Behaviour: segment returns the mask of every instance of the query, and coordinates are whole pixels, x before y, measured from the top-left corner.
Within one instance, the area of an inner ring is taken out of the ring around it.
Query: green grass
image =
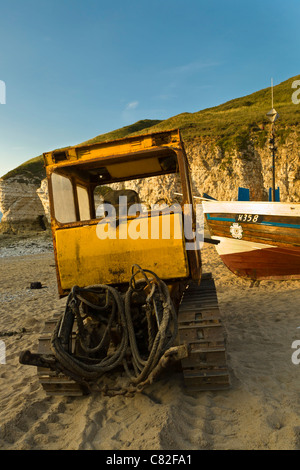
[[[266,114],[271,108],[271,94],[270,87],[244,97],[235,99],[216,107],[203,110],[193,114],[185,113],[179,115],[171,118],[151,128],[151,130],[159,130],[179,127],[184,140],[188,142],[204,136],[213,138],[226,150],[236,148],[239,150],[243,150],[247,141],[252,137],[257,137],[261,144],[264,144],[269,126],[269,121]],[[290,128],[298,126],[300,122],[300,105],[296,105],[292,103],[291,98],[293,91],[291,87],[293,81],[300,78],[299,76],[290,79],[274,87],[274,106],[281,117],[276,124],[277,130],[282,131],[282,129]]]
[[[262,148],[266,145],[269,131],[270,123],[266,115],[271,108],[271,91],[269,87],[243,97],[234,99],[218,106],[191,113],[185,112],[162,121],[156,120],[141,120],[136,123],[108,133],[99,135],[83,143],[94,143],[117,139],[128,136],[179,128],[184,142],[189,143],[196,142],[202,138],[209,138],[212,144],[219,146],[224,153],[236,150],[241,152],[246,151],[250,143]],[[300,120],[300,106],[292,103],[292,93],[296,90],[291,88],[294,80],[300,79],[300,75],[289,79],[274,87],[274,106],[280,117],[276,124],[279,145],[283,144],[291,132],[298,131]],[[36,157],[8,173],[2,178],[6,179],[16,175],[32,173],[33,177],[40,177],[44,176],[43,163],[41,157]]]
[[[159,124],[163,121],[160,120],[141,120],[133,124],[122,128],[105,134],[99,135],[87,141],[83,142],[85,144],[92,144],[107,141],[119,139],[133,134],[146,132],[147,129]]]

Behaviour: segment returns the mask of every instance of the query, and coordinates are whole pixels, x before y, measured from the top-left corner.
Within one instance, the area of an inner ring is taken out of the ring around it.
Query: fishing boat
[[[225,265],[236,275],[256,281],[261,280],[273,280],[300,279],[300,203],[295,203],[243,201],[227,201],[203,200],[202,205],[204,214],[211,238],[219,242],[215,247]]]
[[[202,202],[203,210],[210,234],[212,239],[218,241],[216,249],[226,266],[234,273],[239,276],[257,281],[269,279],[275,280],[300,279],[300,203],[276,202],[279,198],[279,187],[277,199],[275,185],[275,159],[276,155],[275,132],[275,123],[279,116],[273,105],[273,79],[271,83],[272,99],[272,108],[267,114],[271,124],[271,130],[269,142],[272,158],[272,185],[270,189],[268,202],[244,200],[226,202],[207,199]]]

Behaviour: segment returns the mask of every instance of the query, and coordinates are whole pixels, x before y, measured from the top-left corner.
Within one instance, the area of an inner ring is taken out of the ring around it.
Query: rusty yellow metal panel
[[[128,154],[132,152],[137,152],[143,150],[148,149],[152,147],[152,141],[151,136],[142,136],[135,139],[127,139],[117,140],[112,142],[106,143],[95,144],[76,148],[78,159],[84,159],[86,158],[90,159],[97,158],[106,157],[110,155],[121,155]]]
[[[82,144],[62,149],[44,153],[44,161],[46,167],[59,167],[71,163],[75,160],[84,161],[90,161],[95,159],[99,159],[114,155],[115,156],[120,156],[137,152],[148,151],[152,149],[165,147],[176,148],[180,145],[181,141],[180,133],[178,129],[165,131],[149,134],[127,137],[120,139],[98,143],[86,144]],[[56,158],[60,154],[65,154],[65,158],[61,161]]]
[[[57,263],[61,286],[64,291],[75,285],[82,287],[95,284],[115,284],[128,282],[131,276],[131,268],[133,264],[138,264],[144,269],[149,269],[153,271],[162,279],[176,279],[189,277],[189,268],[182,229],[179,237],[177,228],[181,225],[181,214],[169,214],[170,222],[170,230],[164,239],[160,228],[159,238],[151,238],[151,224],[159,216],[137,220],[125,221],[126,230],[124,232],[124,223],[119,225],[114,232],[109,233],[113,238],[100,239],[99,235],[103,237],[103,230],[96,225],[89,225],[58,230],[55,234]],[[131,237],[137,233],[130,224],[140,223],[141,237],[135,239]],[[149,238],[144,238],[148,228]],[[160,225],[162,220],[160,215]]]
[[[144,174],[153,172],[157,172],[161,171],[161,167],[157,158],[146,158],[139,160],[131,162],[126,161],[121,163],[116,163],[112,165],[107,165],[106,168],[112,178],[129,177],[138,174]]]

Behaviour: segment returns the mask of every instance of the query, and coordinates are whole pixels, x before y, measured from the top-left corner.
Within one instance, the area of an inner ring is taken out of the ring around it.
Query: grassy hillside
[[[210,108],[194,113],[184,113],[168,119],[157,125],[152,127],[150,131],[163,130],[180,127],[183,140],[186,142],[194,141],[199,137],[213,137],[224,150],[228,150],[235,148],[242,150],[249,141],[250,137],[255,138],[259,146],[265,145],[269,126],[269,121],[266,114],[271,108],[271,88],[267,88],[241,98],[234,99],[216,107]],[[291,87],[294,80],[300,79],[300,75],[288,80],[274,87],[274,106],[280,117],[276,124],[278,139],[278,143],[283,143],[291,130],[300,124],[300,105],[293,104],[291,99],[292,94],[295,90]]]
[[[133,124],[113,131],[108,133],[97,136],[87,141],[83,142],[84,143],[92,144],[95,143],[113,140],[118,139],[132,135],[140,133],[147,133],[148,128],[152,129],[155,126],[163,122],[164,121],[158,120],[141,120]]]
[[[271,109],[271,91],[269,87],[252,94],[229,101],[221,105],[193,113],[186,112],[162,121],[156,120],[143,120],[129,126],[104,134],[99,135],[84,143],[94,143],[112,140],[132,135],[154,132],[176,128],[180,128],[184,142],[192,142],[201,137],[212,137],[223,150],[230,150],[234,148],[242,151],[247,145],[251,137],[261,147],[265,145],[268,133],[269,121],[265,114]],[[292,94],[295,90],[291,88],[294,80],[300,80],[300,75],[289,79],[274,87],[274,106],[281,117],[277,122],[276,126],[279,143],[283,143],[290,132],[300,124],[300,105],[292,104]],[[12,176],[31,173],[33,177],[40,177],[44,174],[42,158],[36,157],[8,173],[2,178],[6,179]]]

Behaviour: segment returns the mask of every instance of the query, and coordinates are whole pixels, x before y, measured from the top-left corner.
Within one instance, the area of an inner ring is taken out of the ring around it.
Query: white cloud
[[[139,103],[138,101],[133,101],[129,103],[128,103],[126,107],[127,111],[128,110],[136,109],[138,107]]]

